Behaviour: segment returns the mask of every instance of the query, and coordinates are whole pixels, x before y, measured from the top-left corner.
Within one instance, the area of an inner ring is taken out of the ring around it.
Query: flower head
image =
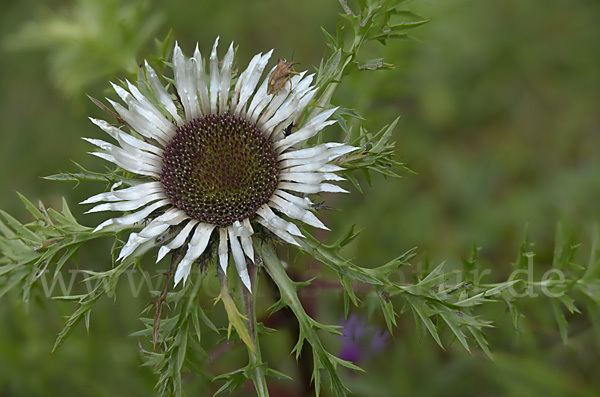
[[[311,202],[305,195],[322,192],[346,192],[338,186],[325,182],[343,180],[335,173],[342,168],[329,162],[356,149],[340,143],[326,143],[304,148],[298,147],[334,121],[329,119],[336,109],[324,110],[309,119],[293,133],[286,133],[289,126],[294,125],[315,94],[316,88],[311,85],[313,76],[302,72],[289,78],[283,88],[272,94],[267,93],[269,74],[259,83],[272,53],[254,55],[247,68],[236,79],[233,72],[234,52],[232,43],[220,65],[217,55],[218,37],[213,46],[206,70],[198,47],[191,58],[185,57],[177,43],[173,52],[174,93],[167,90],[152,67],[145,63],[145,81],[137,86],[127,81],[127,89],[113,84],[115,90],[126,106],[109,100],[132,134],[97,118],[91,120],[112,137],[117,144],[95,139],[85,139],[102,150],[93,154],[137,175],[135,181],[118,182],[107,192],[92,196],[81,204],[100,203],[87,212],[124,211],[126,215],[103,222],[95,231],[108,227],[123,229],[145,226],[138,232],[131,233],[119,256],[121,260],[133,254],[140,245],[150,241],[161,241],[157,262],[172,250],[181,249],[186,251],[175,272],[175,284],[186,280],[193,264],[207,248],[212,237],[218,242],[218,254],[220,267],[226,272],[231,251],[238,274],[245,286],[251,289],[246,260],[254,261],[252,238],[256,227],[264,227],[286,242],[297,245],[296,237],[304,237],[294,222],[299,221],[318,228],[328,229],[311,211]]]

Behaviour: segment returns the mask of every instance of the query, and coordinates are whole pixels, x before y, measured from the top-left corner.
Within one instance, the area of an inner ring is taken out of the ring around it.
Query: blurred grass
[[[402,114],[396,134],[399,155],[416,174],[399,181],[376,178],[373,189],[327,200],[343,210],[326,214],[333,232],[322,236],[332,241],[354,223],[365,230],[345,253],[367,267],[382,263],[417,244],[424,259],[456,263],[469,252],[472,242],[482,246],[482,258],[500,278],[508,274],[527,224],[542,263],[552,257],[554,230],[558,220],[583,238],[598,218],[600,186],[600,56],[597,41],[600,36],[600,3],[590,0],[567,2],[563,0],[505,1],[450,0],[409,2],[409,8],[433,21],[413,32],[420,43],[401,42],[365,48],[364,60],[381,56],[398,67],[393,71],[351,75],[337,93],[333,103],[356,109],[366,118],[365,127],[375,130]],[[41,180],[39,176],[74,170],[73,160],[95,170],[105,165],[85,153],[91,148],[80,137],[98,137],[102,134],[86,118],[103,116],[83,95],[114,97],[106,83],[129,65],[114,65],[75,90],[65,90],[53,77],[50,64],[53,51],[8,51],[6,45],[24,25],[56,14],[69,17],[73,1],[24,1],[0,4],[0,42],[5,43],[0,58],[0,182],[0,209],[25,217],[15,190],[57,207],[64,194],[83,224],[92,225],[102,217],[84,216],[75,203],[104,187],[100,186],[77,187]],[[492,364],[476,351],[472,357],[453,344],[445,353],[427,337],[419,341],[412,318],[403,314],[390,351],[365,363],[367,375],[347,374],[355,396],[440,395],[557,395],[592,395],[600,388],[598,340],[587,323],[574,319],[574,333],[566,346],[561,343],[551,317],[545,317],[541,301],[524,310],[530,316],[519,335],[513,331],[508,317],[500,307],[489,310],[498,327],[488,332],[497,361]],[[42,301],[30,302],[29,309],[5,299],[0,300],[0,396],[56,395],[149,395],[155,382],[148,370],[140,367],[136,341],[126,336],[140,327],[136,319],[147,300],[130,298],[123,292],[115,305],[108,298],[93,312],[91,336],[87,336],[82,325],[54,355],[48,354],[70,305]],[[327,50],[319,26],[334,30],[339,8],[337,1],[195,1],[146,1],[142,18],[162,17],[162,27],[154,32],[162,39],[171,27],[188,56],[197,42],[205,53],[216,36],[239,45],[238,68],[243,68],[253,54],[275,48],[274,57],[297,59],[300,69],[315,67]],[[314,313],[328,322],[338,322],[342,308],[338,294],[322,290],[314,303]],[[290,360],[279,354],[289,348],[289,337],[269,335],[268,355],[297,378]],[[135,56],[138,63],[154,50],[150,41],[138,44],[139,54],[126,53],[130,48],[114,48],[115,60]],[[89,267],[105,266],[100,255],[89,254]]]

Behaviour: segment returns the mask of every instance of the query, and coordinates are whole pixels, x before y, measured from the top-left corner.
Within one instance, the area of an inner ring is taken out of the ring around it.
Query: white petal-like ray
[[[173,135],[175,127],[172,123],[165,124],[152,112],[137,103],[132,103],[129,107],[130,114],[137,122],[137,124],[147,128],[151,128],[158,131],[155,133],[161,142],[167,142]],[[141,133],[142,132],[136,129],[136,131]]]
[[[314,162],[316,163],[311,163],[300,165],[290,167],[286,169],[292,172],[322,172],[329,173],[338,172],[343,170],[343,168],[332,164],[328,164],[324,162]]]
[[[163,191],[161,183],[157,181],[155,182],[150,182],[142,183],[125,189],[115,190],[122,184],[120,182],[113,185],[110,192],[104,192],[93,196],[79,203],[80,204],[89,204],[104,201],[110,201],[133,200],[138,199],[150,194]]]
[[[195,60],[194,67],[194,74],[196,82],[201,105],[202,112],[206,114],[210,113],[210,105],[208,92],[208,88],[206,82],[204,71],[204,66],[202,56],[197,43],[193,58]]]
[[[156,123],[160,130],[164,132],[168,137],[172,137],[175,131],[175,125],[162,113],[141,93],[137,87],[132,84],[127,80],[127,83],[129,90],[133,95],[137,101],[136,105],[138,105],[143,109],[144,109],[149,118],[150,121]]]
[[[115,164],[126,170],[142,175],[154,177],[160,176],[156,170],[156,167],[141,163],[137,163],[133,160],[125,158],[117,158],[110,154],[102,152],[87,152],[90,154]]]
[[[262,128],[265,123],[270,120],[273,116],[280,108],[285,106],[294,100],[300,93],[295,90],[290,92],[286,89],[283,89],[274,95],[271,101],[267,107],[262,112],[258,120],[257,124]],[[305,74],[307,72],[303,72],[299,75],[294,75],[290,80],[291,84],[295,85],[298,84]]]
[[[273,227],[299,237],[304,237],[296,225],[293,223],[286,221],[275,214],[267,204],[263,204],[256,212],[258,215],[263,218],[267,223]]]
[[[299,97],[301,97],[311,90],[311,84],[314,78],[314,74],[310,74],[305,76],[306,71],[299,73],[300,79],[296,84],[296,85],[292,87],[293,94]]]
[[[278,141],[284,138],[284,131],[288,132],[287,129],[289,127],[293,127],[297,118],[297,114],[293,113],[273,128],[269,135],[271,141]]]
[[[185,112],[186,120],[190,120],[195,118],[200,117],[201,113],[198,101],[195,71],[194,59],[186,59],[183,54],[181,49],[176,42],[173,55],[173,66],[174,70],[175,84]]]
[[[158,263],[167,253],[174,249],[180,248],[184,244],[193,228],[199,223],[197,220],[191,219],[184,227],[170,243],[164,245],[160,248],[158,253],[156,262]]]
[[[240,109],[238,109],[238,103],[243,108],[246,102],[250,95],[248,94],[245,99],[245,101],[242,97],[242,102],[240,102],[240,94],[249,90],[249,87],[253,91],[258,80],[258,79],[254,82],[254,86],[250,87],[252,76],[254,75],[255,71],[259,65],[259,63],[262,58],[262,52],[254,56],[249,63],[245,70],[240,74],[236,83],[230,104],[230,112],[237,115],[240,115]]]
[[[162,162],[161,158],[151,153],[142,151],[138,149],[131,149],[127,150],[102,140],[90,138],[81,138],[84,140],[98,147],[116,158],[123,159],[132,159],[145,165],[149,165],[160,169]]]
[[[129,105],[134,101],[133,96],[123,88],[119,86],[112,82],[110,82],[111,85],[122,101]]]
[[[215,225],[204,223],[200,223],[196,228],[194,233],[188,245],[188,249],[184,257],[178,265],[174,278],[175,286],[183,279],[184,284],[189,275],[193,262],[203,253],[207,246],[212,232],[215,227]]]
[[[265,131],[264,124],[276,111],[285,101],[287,96],[287,92],[281,91],[279,93],[272,95],[268,104],[263,109],[259,106],[256,107],[251,117],[252,120],[256,120],[257,126]]]
[[[139,199],[131,200],[105,203],[97,205],[91,209],[85,212],[90,213],[106,211],[130,211],[135,210],[143,206],[155,201],[162,199],[166,199],[167,196],[161,191],[138,198]]]
[[[245,218],[242,223],[235,221],[233,225],[236,235],[240,237],[241,244],[245,254],[254,263],[254,252],[251,237],[254,232],[248,218]]]
[[[156,154],[156,155],[161,156],[163,151],[161,148],[148,143],[136,138],[129,134],[111,125],[104,120],[89,118],[92,122],[103,130],[116,140],[118,141],[120,146],[125,150],[141,150]]]
[[[88,138],[81,138],[84,140],[98,147],[112,155],[117,159],[123,159],[124,163],[128,165],[127,159],[133,160],[133,164],[137,162],[140,166],[143,164],[149,166],[149,169],[152,169],[158,172],[162,166],[162,158],[152,153],[133,148],[128,150],[104,141],[98,139]]]
[[[131,233],[127,242],[120,252],[118,260],[121,260],[126,258],[133,253],[138,246],[152,239],[154,239],[166,231],[171,226],[177,225],[186,219],[188,219],[187,215],[182,211],[176,208],[171,208],[162,215],[152,220],[140,233]]]
[[[209,60],[210,80],[209,96],[210,98],[210,109],[212,114],[217,114],[217,105],[218,95],[220,88],[220,83],[217,53],[217,49],[219,40],[219,37],[217,37],[214,43]]]
[[[145,60],[146,75],[155,94],[160,102],[173,118],[178,126],[185,124],[183,120],[179,115],[175,104],[168,93],[165,88],[161,83],[154,69]]]
[[[128,238],[127,242],[121,250],[117,259],[117,261],[121,261],[125,259],[131,255],[139,245],[146,241],[150,240],[148,239],[140,238],[137,233],[131,233]]]
[[[268,104],[270,102],[274,95],[270,94],[267,94],[268,79],[268,75],[272,73],[275,68],[275,65],[268,74],[254,94],[246,113],[247,119],[252,122],[255,122],[262,111]]]
[[[327,153],[329,149],[334,147],[341,146],[345,144],[332,142],[333,143],[326,143],[318,145],[303,149],[288,151],[283,153],[279,155],[279,160],[292,159],[311,159],[316,156],[320,156],[324,153]]]
[[[294,113],[295,109],[298,104],[299,100],[294,96],[290,101],[288,101],[281,106],[274,115],[261,125],[260,126],[267,136],[272,135],[272,131],[281,123],[290,118]]]
[[[259,127],[263,128],[264,125],[286,101],[292,101],[296,94],[295,90],[290,93],[287,88],[283,88],[278,93],[266,96],[263,101],[259,102],[250,116],[251,121],[256,122]],[[306,72],[303,72],[299,75],[294,75],[290,80],[290,84],[295,85],[302,79]],[[264,81],[268,82],[268,78]]]
[[[139,211],[122,217],[110,219],[102,223],[94,229],[94,233],[108,226],[112,225],[116,225],[120,227],[124,227],[131,226],[141,221],[150,215],[151,213],[159,208],[170,204],[170,200],[166,199],[165,200],[161,200],[150,205]]]
[[[340,144],[326,143],[305,149],[290,151],[283,153],[279,156],[280,161],[279,163],[280,167],[284,169],[307,164],[329,162],[343,155],[358,149],[356,147]]]
[[[140,159],[137,159],[126,152],[122,150],[115,150],[111,153],[99,152],[88,152],[88,153],[113,163],[126,170],[136,173],[149,176],[157,177],[159,176],[160,168],[160,164],[150,164]]]
[[[174,131],[174,125],[152,104],[141,94],[137,87],[133,86],[128,80],[126,82],[131,93],[128,92],[123,88],[113,83],[111,83],[114,89],[120,97],[127,105],[130,111],[135,117],[139,117],[142,122],[144,121],[151,124],[158,129],[163,137],[167,137],[172,135]]]
[[[349,192],[335,185],[326,183],[315,184],[311,184],[291,182],[281,182],[278,184],[278,188],[307,194],[314,194],[322,192],[349,193]]]
[[[112,150],[108,151],[119,162],[127,166],[135,168],[136,164],[141,168],[151,171],[158,175],[162,168],[162,159],[159,157],[144,151],[138,150],[125,150],[114,145],[113,144]]]
[[[219,263],[222,269],[225,274],[227,273],[228,261],[228,250],[227,237],[228,233],[227,232],[227,228],[219,228],[219,244],[218,251]]]
[[[335,108],[329,109],[322,112],[315,116],[304,125],[301,129],[281,140],[274,143],[274,146],[281,152],[294,144],[302,142],[310,138],[315,135],[326,126],[333,124],[337,121],[333,120],[326,120],[339,108]]]
[[[345,179],[334,173],[312,172],[292,172],[285,170],[280,172],[279,180],[291,181],[310,184],[315,184],[320,183],[324,180],[341,181]]]
[[[269,125],[275,126],[290,115],[297,111],[300,100],[310,89],[310,83],[313,79],[313,75],[308,75],[305,79],[304,76],[306,72],[302,72],[300,75],[294,76],[291,80],[293,87],[293,89],[285,99],[282,105],[276,109],[271,109],[271,105],[263,115],[259,121],[259,123],[264,123],[264,128],[267,130]]]
[[[290,202],[303,209],[307,209],[314,205],[307,197],[300,197],[279,189],[277,189],[274,194]]]
[[[259,53],[254,56],[249,63],[245,70],[239,75],[235,86],[233,92],[231,100],[229,106],[229,112],[239,116],[240,113],[238,109],[237,109],[241,91],[249,76],[255,68],[263,53]]]
[[[120,104],[107,98],[107,100],[125,121],[129,125],[138,133],[144,137],[158,141],[161,145],[165,146],[168,141],[169,136],[162,131],[154,124],[145,117],[144,115],[140,114],[141,109],[136,105],[131,105],[129,109],[127,109]]]
[[[274,50],[270,50],[267,54],[260,56],[260,54],[254,57],[243,76],[243,80],[236,85],[236,93],[239,89],[239,101],[236,105],[234,110],[236,115],[246,116],[245,105],[246,107],[247,102],[256,88],[262,74]],[[265,84],[265,94],[266,92],[266,82]],[[251,63],[255,60],[255,64]]]
[[[263,226],[272,232],[284,241],[290,244],[294,245],[299,246],[298,242],[295,239],[291,234],[286,231],[273,226],[268,222],[264,219],[258,215],[255,220]]]
[[[231,84],[231,76],[233,64],[234,51],[233,48],[233,42],[232,42],[223,60],[222,67],[220,74],[220,81],[221,79],[219,98],[219,113],[226,113],[229,109],[228,104],[228,100],[229,92]]]
[[[279,196],[273,195],[270,200],[270,205],[276,209],[288,216],[295,219],[300,220],[309,225],[326,230],[329,230],[313,213],[307,210],[302,208],[291,202],[287,201]]]
[[[308,75],[305,79],[304,77],[306,72],[303,72],[293,77],[290,82],[293,88],[289,95],[283,96],[284,100],[281,105],[273,105],[277,98],[272,102],[260,118],[258,123],[264,130],[268,131],[274,128],[280,123],[292,116],[297,112],[300,100],[310,89],[310,83],[313,79],[313,75]]]
[[[140,236],[145,237],[155,237],[159,236],[162,232],[163,227],[160,225],[164,224],[168,226],[175,226],[190,218],[186,213],[175,207],[169,209],[163,214],[156,218],[139,233]]]
[[[302,112],[310,102],[318,90],[317,88],[312,88],[311,86],[311,89],[306,92],[300,99],[298,106],[295,113],[295,118],[297,118]]]
[[[127,151],[137,152],[139,150],[146,151],[150,153],[158,155],[158,159],[162,159],[163,150],[162,148],[155,146],[136,138],[124,132],[119,130],[119,133],[117,137],[117,141],[122,148]]]
[[[310,89],[301,96],[297,96],[296,98],[300,98],[292,105],[293,111],[284,121],[276,125],[271,134],[271,141],[278,141],[283,139],[283,130],[296,121],[304,109],[308,104],[316,92],[316,89]]]
[[[251,285],[247,267],[246,259],[243,251],[236,235],[235,234],[234,228],[232,225],[227,228],[228,232],[230,245],[232,254],[237,271],[240,277],[242,282],[251,293]]]

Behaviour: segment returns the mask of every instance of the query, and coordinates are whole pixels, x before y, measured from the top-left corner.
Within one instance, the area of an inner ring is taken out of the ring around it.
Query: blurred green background
[[[470,0],[414,1],[406,6],[432,21],[412,33],[419,41],[366,46],[362,60],[381,57],[397,66],[394,71],[366,72],[349,77],[339,89],[332,103],[357,110],[365,119],[364,126],[375,131],[401,114],[396,134],[399,157],[416,173],[398,181],[379,178],[365,192],[327,198],[326,204],[342,209],[322,215],[333,232],[319,236],[331,242],[353,224],[365,230],[345,253],[366,267],[381,264],[418,244],[417,269],[423,261],[457,263],[468,254],[473,243],[482,247],[481,260],[493,270],[492,282],[506,279],[527,225],[541,265],[551,261],[555,228],[559,221],[585,242],[600,210],[600,22],[600,2],[593,0]],[[104,217],[87,215],[75,204],[104,187],[91,184],[80,187],[41,180],[40,176],[76,170],[72,160],[96,171],[106,165],[85,153],[92,148],[79,138],[103,136],[86,118],[103,116],[84,95],[115,98],[107,82],[134,72],[144,57],[154,53],[153,37],[164,38],[171,27],[188,56],[198,41],[202,51],[208,52],[216,35],[221,35],[221,50],[232,40],[239,45],[237,64],[242,69],[255,53],[275,48],[274,59],[295,57],[299,70],[313,68],[328,54],[320,25],[333,32],[340,8],[336,0],[272,1],[93,1],[20,0],[0,3],[0,187],[0,207],[21,219],[27,218],[15,191],[58,208],[64,195],[81,223],[92,226]],[[520,333],[515,332],[503,307],[489,307],[484,314],[497,324],[488,334],[496,361],[492,363],[476,350],[470,355],[447,336],[445,352],[427,336],[420,340],[411,315],[402,315],[388,349],[361,362],[367,373],[346,375],[355,396],[446,395],[494,396],[501,395],[528,396],[597,395],[600,391],[600,345],[586,319],[571,317],[571,338],[563,345],[545,300],[531,301]],[[127,335],[141,328],[137,317],[149,299],[145,296],[134,298],[126,285],[118,300],[104,299],[94,311],[89,337],[82,324],[56,353],[50,354],[53,342],[72,306],[40,299],[25,304],[16,299],[0,299],[0,396],[62,395],[143,396],[152,394],[155,379],[148,368],[142,368],[136,339]],[[285,352],[291,349],[289,336],[268,338],[267,357],[271,365],[281,364],[297,381],[273,384],[283,390],[272,395],[302,396],[301,376]],[[313,298],[314,312],[323,322],[336,323],[343,313],[337,292],[326,289]],[[89,268],[106,266],[106,247],[99,243],[79,258]],[[188,395],[207,393],[202,381],[187,377]],[[210,372],[216,374],[229,366],[216,362]],[[372,324],[383,327],[383,320],[373,315]]]

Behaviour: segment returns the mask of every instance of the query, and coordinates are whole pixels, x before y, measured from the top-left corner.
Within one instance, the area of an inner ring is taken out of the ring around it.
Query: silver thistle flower
[[[336,109],[323,110],[305,122],[296,132],[286,135],[284,130],[297,120],[317,91],[311,84],[313,76],[303,72],[290,78],[283,89],[274,94],[267,94],[268,75],[258,84],[272,53],[254,55],[246,69],[232,86],[233,42],[220,65],[217,56],[218,37],[211,51],[206,74],[198,47],[191,58],[186,58],[176,43],[172,59],[176,97],[167,91],[152,68],[145,63],[146,84],[144,94],[134,85],[127,81],[128,90],[113,84],[114,89],[126,106],[110,101],[115,110],[138,137],[95,118],[91,121],[117,141],[118,145],[95,139],[85,139],[103,150],[94,154],[140,177],[123,189],[121,181],[113,185],[111,191],[95,195],[81,204],[100,203],[87,212],[110,211],[125,211],[129,214],[102,222],[95,231],[111,226],[116,230],[145,225],[141,231],[131,233],[119,256],[120,260],[129,257],[143,243],[168,236],[175,226],[179,230],[172,239],[164,242],[157,255],[157,262],[172,250],[188,247],[174,274],[175,285],[187,279],[193,264],[205,250],[214,232],[218,237],[218,254],[220,267],[226,272],[230,250],[243,285],[251,289],[245,258],[254,261],[252,238],[255,227],[263,226],[288,243],[297,245],[296,237],[304,237],[294,222],[298,220],[317,228],[328,229],[311,211],[311,202],[305,195],[323,192],[346,192],[341,187],[325,182],[343,180],[337,173],[341,168],[329,162],[356,149],[340,143],[326,143],[302,149],[296,147],[336,121],[329,120]]]

